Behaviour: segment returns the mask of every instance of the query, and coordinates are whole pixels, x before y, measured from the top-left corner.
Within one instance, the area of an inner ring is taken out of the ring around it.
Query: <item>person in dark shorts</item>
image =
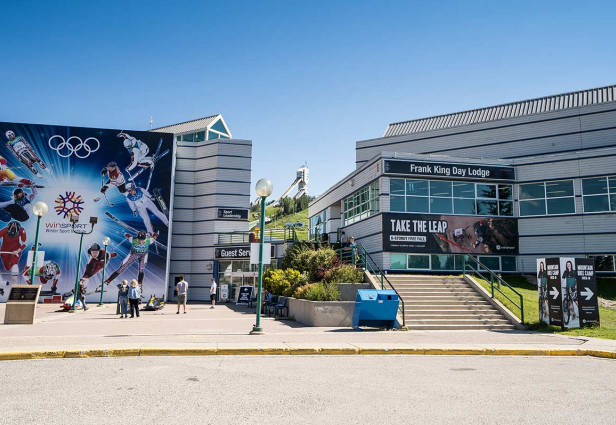
[[[216,294],[217,284],[214,278],[211,279],[210,294],[211,304],[212,304],[210,308],[212,309],[215,308],[215,300]]]

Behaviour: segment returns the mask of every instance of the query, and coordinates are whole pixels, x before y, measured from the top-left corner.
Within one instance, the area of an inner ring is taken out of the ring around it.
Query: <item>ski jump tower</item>
[[[295,179],[292,183],[271,205],[274,206],[279,205],[283,198],[287,196],[297,185],[298,191],[292,198],[297,199],[304,195],[307,195],[307,186],[309,179],[309,171],[306,163],[297,170]],[[261,200],[259,196],[253,203],[252,205],[259,205]]]

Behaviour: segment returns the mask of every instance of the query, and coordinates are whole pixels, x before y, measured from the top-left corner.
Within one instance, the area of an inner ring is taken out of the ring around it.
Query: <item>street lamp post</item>
[[[70,216],[70,220],[72,223],[72,232],[80,235],[80,242],[78,256],[78,262],[74,293],[72,306],[69,312],[74,312],[76,309],[76,302],[78,297],[80,269],[84,235],[92,233],[94,226],[97,222],[97,217],[90,217],[90,231],[81,230],[76,230],[75,227],[79,220],[79,215],[75,214]]]
[[[271,181],[265,178],[261,178],[256,184],[255,188],[257,195],[261,197],[260,235],[259,246],[258,280],[256,315],[256,322],[250,334],[263,334],[263,330],[260,325],[262,301],[262,288],[263,266],[264,235],[265,219],[265,209],[267,196],[271,195],[273,188]]]
[[[101,294],[100,301],[98,305],[99,306],[103,306],[104,284],[105,286],[105,274],[107,259],[107,248],[110,242],[110,238],[108,237],[103,237],[102,242],[104,246],[103,265],[102,275],[101,286]]]
[[[38,249],[40,229],[40,225],[41,219],[48,211],[48,207],[46,203],[39,201],[33,205],[33,211],[37,218],[37,224],[35,236],[34,249],[32,260],[31,271],[31,280],[30,284],[32,285],[34,284],[36,264],[36,260]]]

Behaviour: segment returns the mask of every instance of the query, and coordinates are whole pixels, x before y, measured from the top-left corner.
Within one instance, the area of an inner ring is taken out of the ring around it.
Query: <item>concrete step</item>
[[[483,311],[481,312],[492,311],[497,312],[498,310],[494,309],[491,305],[487,304],[476,304],[464,303],[443,305],[443,304],[405,304],[405,312],[414,311],[441,311],[445,312],[454,311]]]
[[[406,309],[413,308],[423,309],[428,308],[434,309],[439,308],[443,309],[448,308],[456,309],[454,308],[493,308],[492,305],[483,300],[479,301],[457,300],[416,300],[412,301],[404,299]]]
[[[410,303],[425,301],[477,301],[477,302],[481,301],[485,302],[485,299],[479,295],[475,295],[471,294],[467,295],[459,294],[461,295],[446,293],[448,294],[428,295],[422,294],[404,295],[403,299],[406,304],[407,301]]]
[[[402,279],[392,279],[390,277],[386,278],[392,283],[405,284],[403,283],[416,284],[423,283],[427,284],[432,283],[452,283],[450,284],[462,283],[466,284],[466,281],[462,279],[441,279],[422,280]]]
[[[434,287],[430,288],[420,287],[411,287],[399,288],[397,287],[396,289],[399,294],[403,294],[426,293],[476,293],[476,291],[469,287],[450,288],[442,287]]]
[[[416,319],[411,321],[407,320],[407,324],[423,324],[446,325],[464,325],[481,324],[485,325],[506,324],[511,324],[507,320],[503,318],[499,319],[488,319],[470,318],[448,319],[438,319],[426,318],[424,319]]]
[[[456,319],[466,319],[489,320],[502,320],[503,316],[497,312],[485,312],[487,313],[473,311],[450,313],[441,312],[426,314],[420,314],[416,311],[412,311],[412,313],[406,312],[405,317],[407,323],[410,321],[414,322],[426,319],[437,319],[441,320]]]
[[[514,326],[510,324],[506,325],[490,325],[476,324],[466,325],[458,324],[442,325],[420,324],[411,324],[407,323],[406,328],[410,330],[511,330],[515,329]]]
[[[406,289],[425,288],[445,288],[449,289],[464,288],[473,290],[473,288],[466,284],[429,284],[420,283],[416,284],[398,284],[394,286],[398,290]]]

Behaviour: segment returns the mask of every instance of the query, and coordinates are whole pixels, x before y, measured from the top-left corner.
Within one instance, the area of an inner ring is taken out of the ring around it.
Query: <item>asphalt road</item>
[[[241,424],[248,422],[270,424],[286,423],[405,424],[572,424],[576,423],[613,424],[616,412],[616,361],[586,357],[388,356],[262,356],[150,357],[5,361],[0,363],[0,424],[132,423]]]

